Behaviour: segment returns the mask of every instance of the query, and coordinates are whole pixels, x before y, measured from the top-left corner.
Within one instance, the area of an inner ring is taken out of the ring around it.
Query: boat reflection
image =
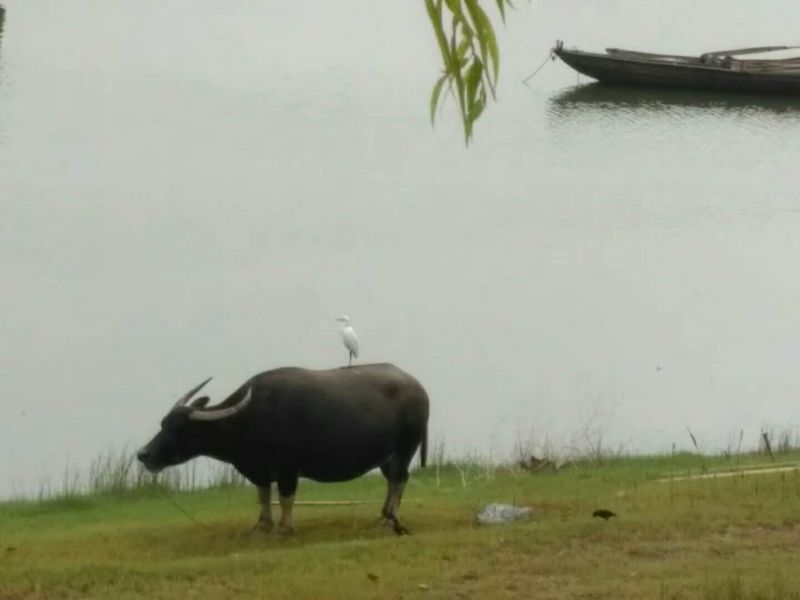
[[[549,103],[549,113],[556,115],[566,115],[573,112],[584,112],[588,110],[611,111],[621,109],[629,111],[662,112],[677,109],[684,111],[695,109],[706,109],[736,113],[775,113],[800,118],[800,98],[705,91],[613,85],[598,83],[591,83],[573,87],[550,98]]]

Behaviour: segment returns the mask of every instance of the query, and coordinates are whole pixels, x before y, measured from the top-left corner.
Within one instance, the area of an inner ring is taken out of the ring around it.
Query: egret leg
[[[352,366],[352,362],[353,354],[351,350],[349,353],[349,360],[348,365],[349,367]]]

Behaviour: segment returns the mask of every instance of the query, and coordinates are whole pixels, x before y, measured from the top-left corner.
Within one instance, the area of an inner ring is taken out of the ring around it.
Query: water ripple
[[[609,86],[594,83],[573,87],[552,97],[548,104],[548,117],[555,127],[570,127],[577,123],[592,122],[603,129],[616,128],[623,126],[668,126],[671,130],[692,128],[701,123],[706,127],[726,129],[733,124],[739,129],[748,129],[762,133],[766,130],[784,131],[788,127],[800,127],[800,100],[792,97],[766,96],[743,94],[723,94],[713,92]]]

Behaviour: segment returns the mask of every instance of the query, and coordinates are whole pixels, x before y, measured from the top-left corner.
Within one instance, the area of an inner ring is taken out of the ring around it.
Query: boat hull
[[[636,53],[620,54],[600,54],[557,48],[554,53],[568,65],[580,73],[604,83],[697,89],[734,92],[800,95],[800,70],[789,72],[778,70],[755,72],[702,65],[694,62],[673,60],[669,61],[650,60],[637,57]]]

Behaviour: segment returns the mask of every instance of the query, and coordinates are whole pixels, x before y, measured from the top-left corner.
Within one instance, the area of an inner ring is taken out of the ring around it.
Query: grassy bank
[[[469,465],[434,467],[413,474],[401,512],[414,535],[397,539],[388,527],[373,527],[384,490],[382,478],[369,476],[344,484],[301,483],[298,500],[348,500],[362,503],[340,506],[299,506],[294,510],[298,532],[290,538],[272,534],[243,537],[258,511],[253,489],[235,485],[169,495],[198,522],[179,512],[159,488],[147,487],[82,496],[70,495],[45,501],[0,503],[0,600],[35,598],[473,598],[607,598],[800,599],[800,473],[797,468],[800,452],[777,455],[773,464],[765,456],[707,457],[688,455],[578,462],[554,472],[533,473],[520,469]],[[503,502],[534,507],[535,519],[507,526],[484,527],[473,524],[476,511],[488,502]],[[716,478],[693,478],[700,474],[762,466],[789,469]],[[620,517],[604,522],[590,515],[598,507],[613,509]]]

